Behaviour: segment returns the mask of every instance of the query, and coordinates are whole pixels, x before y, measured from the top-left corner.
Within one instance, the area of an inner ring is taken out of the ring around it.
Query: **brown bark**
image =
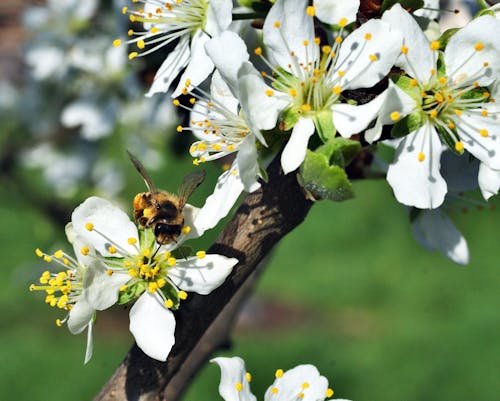
[[[179,392],[179,383],[172,380],[203,336],[220,313],[278,241],[303,221],[312,204],[304,196],[293,173],[284,176],[281,170],[278,156],[269,167],[269,182],[263,185],[261,189],[247,196],[216,241],[207,252],[238,258],[239,263],[223,285],[207,296],[192,294],[175,314],[177,324],[175,334],[176,342],[166,362],[159,362],[147,357],[135,344],[111,378],[96,397],[94,401],[139,400],[175,400]],[[227,340],[227,332],[220,339],[214,338],[208,343],[212,347],[219,347],[221,340]],[[205,350],[202,359],[207,358],[215,349]],[[215,326],[214,330],[219,337],[223,334]],[[189,375],[194,372],[188,367]]]

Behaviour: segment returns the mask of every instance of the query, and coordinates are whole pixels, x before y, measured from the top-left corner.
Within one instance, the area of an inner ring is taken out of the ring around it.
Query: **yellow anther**
[[[179,124],[176,128],[176,130],[178,133],[182,133],[183,131],[183,127],[180,125]]]
[[[172,257],[169,257],[167,260],[167,262],[168,266],[172,267],[173,266],[176,264],[176,258]]]
[[[279,28],[281,24],[280,23],[279,21],[275,21],[274,24],[273,24],[275,28]]]
[[[54,253],[54,257],[58,258],[56,259],[60,259],[64,256],[64,252],[62,250],[58,250]]]
[[[198,251],[197,253],[196,251],[196,255],[199,259],[203,259],[206,255],[206,252],[204,251]]]
[[[315,10],[313,6],[308,6],[306,9],[306,11],[307,15],[312,16],[316,15],[315,14]]]
[[[345,27],[347,25],[348,21],[346,18],[341,18],[339,21],[338,25],[341,27]]]
[[[332,88],[332,92],[337,95],[340,95],[341,91],[342,93],[342,88],[338,85],[336,85],[336,86]]]
[[[231,145],[228,145],[227,150],[231,152],[235,150],[235,148],[233,144],[229,144]]]
[[[303,388],[301,389],[306,389],[310,387],[310,384],[308,382],[304,382],[301,387]]]
[[[270,393],[277,394],[278,392],[278,388],[274,387],[272,387],[270,391],[272,392]]]
[[[128,10],[128,7],[124,6],[123,8],[122,6],[122,14],[126,14]]]
[[[254,53],[259,56],[262,55],[262,49],[261,47],[257,47],[256,49],[255,47]]]
[[[345,75],[345,71],[341,70],[339,70],[337,74],[341,77],[343,77]]]
[[[306,103],[307,104],[303,104],[301,107],[302,110],[306,112],[310,111],[311,109],[311,105]]]
[[[484,44],[480,42],[478,42],[474,45],[474,49],[477,51],[480,51],[484,49]]]
[[[44,255],[43,257],[44,261],[49,263],[52,262],[52,257],[48,256],[49,255]]]
[[[488,92],[483,92],[483,94],[482,94],[484,98],[489,98],[490,97],[490,93]]]
[[[401,50],[401,53],[406,54],[407,54],[409,49],[408,48],[407,46],[402,46],[400,50]]]
[[[430,71],[431,75],[435,75],[436,71],[435,69],[431,69]]]
[[[130,28],[127,32],[128,36],[132,36],[134,33],[135,32],[131,29]]]
[[[252,375],[248,372],[246,372],[245,377],[247,382],[251,382],[252,378]]]
[[[430,49],[434,51],[439,50],[440,46],[440,45],[439,41],[432,41],[430,44]]]
[[[137,239],[132,237],[131,237],[127,239],[128,244],[133,245],[137,243]]]
[[[447,79],[446,77],[441,77],[440,79],[439,77],[439,82],[444,85],[445,83],[446,85]]]
[[[323,53],[327,54],[330,53],[331,49],[331,46],[325,45],[321,47],[321,49]]]
[[[484,129],[480,129],[482,130],[479,130],[480,135],[485,138],[489,136],[489,134],[488,130]]]
[[[448,127],[451,129],[455,129],[455,125],[453,121],[452,123],[451,120],[448,124]]]
[[[94,229],[94,225],[91,223],[87,223],[86,222],[85,227],[88,231],[92,231]]]
[[[437,102],[441,104],[442,102],[443,104],[444,98],[442,94],[443,93],[436,93],[434,96],[434,98]]]
[[[184,226],[181,230],[182,234],[186,235],[191,231],[191,227],[189,226]]]
[[[295,97],[297,95],[297,91],[293,88],[292,87],[289,91],[290,96]]]
[[[219,151],[221,150],[221,146],[219,144],[215,143],[211,145],[212,149],[218,152]]]
[[[135,22],[136,18],[135,15],[131,14],[129,15],[129,19],[131,22]]]
[[[231,173],[233,176],[237,176],[238,174],[239,173],[235,170],[232,170]]]
[[[369,57],[372,62],[377,61],[378,59],[377,55],[373,54],[370,54]]]
[[[150,32],[153,34],[155,34],[159,32],[159,29],[155,26],[151,28]]]
[[[115,39],[112,43],[114,47],[117,47],[121,45],[122,41],[119,39]]]
[[[123,285],[119,288],[119,291],[123,292],[124,291],[129,287],[125,284]]]
[[[201,142],[197,144],[197,150],[203,151],[207,149],[207,145],[205,143]]]
[[[410,82],[410,86],[414,87],[417,86],[418,82],[416,79],[411,79]]]
[[[455,109],[454,111],[457,116],[461,116],[462,115],[462,111],[459,109]]]
[[[136,52],[132,52],[128,55],[128,59],[131,60],[137,57],[138,55],[138,53]]]
[[[108,269],[106,272],[106,273],[108,276],[112,276],[114,272],[112,271],[114,270]]]
[[[481,115],[484,117],[487,117],[488,115],[488,111],[484,109],[481,111]]]
[[[316,45],[320,45],[321,41],[322,40],[318,37],[316,37],[314,38],[314,42]]]
[[[438,115],[438,111],[436,110],[431,110],[429,114],[430,117],[432,118],[436,118]]]
[[[142,40],[138,40],[136,44],[139,49],[143,49],[145,48],[145,44],[144,40],[140,39]]]
[[[35,251],[35,252],[38,257],[42,257],[43,255],[43,253],[38,247]]]
[[[338,44],[339,44],[343,41],[342,37],[338,36],[335,38],[335,42]]]
[[[275,376],[277,378],[281,378],[283,376],[284,372],[282,369],[278,369],[277,371],[276,369]]]
[[[155,293],[158,288],[158,286],[156,282],[149,282],[148,285],[148,291],[151,293]]]
[[[265,92],[265,94],[269,97],[271,97],[274,93],[274,91],[270,89],[267,89]]]
[[[419,152],[418,157],[418,161],[423,162],[425,159],[425,154],[423,152]]]
[[[109,253],[114,254],[118,251],[117,250],[114,246],[109,246],[108,251]]]
[[[303,43],[304,46],[308,46],[309,45],[309,41],[308,40],[304,40]]]
[[[483,65],[484,67],[488,67],[489,65],[489,63],[488,62],[484,62]]]
[[[128,269],[128,274],[132,277],[138,277],[138,271],[134,268],[130,268],[132,269]]]
[[[305,398],[304,397],[304,392],[303,394],[302,392],[298,394],[298,398],[301,399]]]
[[[426,92],[422,92],[421,95],[422,98],[424,98],[428,95],[427,94]]]
[[[459,152],[462,152],[464,150],[464,146],[462,142],[461,141],[457,141],[455,144],[455,150]]]
[[[189,102],[194,105],[196,102],[196,98],[191,98],[190,97]]]
[[[180,105],[180,101],[178,99],[174,99],[172,103],[173,103],[174,106],[178,106]]]
[[[158,279],[156,283],[157,283],[159,289],[160,288],[161,288],[165,286],[167,282],[166,280],[167,279],[161,278],[159,279]]]
[[[333,389],[329,388],[326,390],[326,394],[325,394],[327,398],[331,398],[334,394],[334,393]]]
[[[193,165],[198,166],[199,164],[199,160],[197,159],[193,159],[193,162],[192,160]]]
[[[185,84],[186,89],[187,87],[191,86],[191,81],[190,79],[186,79]]]
[[[371,33],[367,33],[364,35],[364,39],[366,40],[370,40],[372,39],[372,35]]]
[[[399,112],[397,111],[393,111],[390,115],[391,120],[394,121],[398,121],[400,118],[401,117]]]
[[[238,392],[242,391],[243,387],[242,383],[238,382],[236,384],[235,382],[235,387]]]
[[[179,299],[184,300],[186,300],[188,296],[188,294],[184,291],[182,290],[178,292]]]
[[[62,325],[62,321],[60,319],[56,319],[56,320],[55,322],[58,327],[61,327]]]
[[[169,308],[169,309],[173,307],[174,304],[172,300],[170,299],[166,299],[164,303],[165,307]]]

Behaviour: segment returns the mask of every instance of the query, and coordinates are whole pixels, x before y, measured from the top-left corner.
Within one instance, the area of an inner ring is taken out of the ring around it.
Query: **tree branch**
[[[209,327],[259,264],[279,240],[301,223],[307,214],[312,204],[304,196],[294,174],[283,175],[280,166],[280,158],[276,157],[268,168],[269,182],[257,191],[247,196],[216,241],[206,253],[215,253],[237,258],[239,263],[223,285],[207,296],[192,294],[175,314],[177,324],[175,334],[176,342],[166,362],[159,362],[148,357],[135,345],[110,379],[96,397],[94,401],[155,400],[165,400],[163,394],[176,394],[176,391],[170,392],[169,384],[182,365]]]

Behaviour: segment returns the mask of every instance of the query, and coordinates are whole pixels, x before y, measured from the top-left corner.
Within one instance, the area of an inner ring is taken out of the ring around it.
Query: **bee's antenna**
[[[161,247],[161,246],[162,245],[158,244],[159,245],[155,251],[154,252],[151,258],[151,260],[153,260]]]

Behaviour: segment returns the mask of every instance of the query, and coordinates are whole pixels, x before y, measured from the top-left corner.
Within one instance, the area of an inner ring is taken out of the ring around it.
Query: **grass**
[[[304,223],[278,244],[262,276],[252,303],[271,310],[271,320],[263,323],[258,316],[245,325],[239,325],[233,337],[233,348],[222,355],[243,357],[254,378],[251,386],[260,400],[278,368],[286,369],[301,363],[314,363],[330,381],[336,397],[364,401],[476,400],[489,401],[496,399],[499,389],[496,376],[500,346],[497,339],[499,267],[498,212],[485,211],[456,216],[471,248],[472,262],[467,268],[458,267],[440,255],[422,250],[411,236],[404,208],[395,203],[386,184],[377,181],[357,184],[357,199],[341,204],[322,202],[315,205]],[[41,294],[30,294],[26,289],[46,267],[34,255],[33,248],[55,249],[63,245],[62,231],[4,191],[0,193],[2,201],[0,207],[4,283],[0,298],[2,313],[0,324],[0,360],[4,362],[0,372],[0,400],[89,400],[96,394],[121,361],[132,341],[127,326],[127,312],[119,308],[99,315],[96,328],[94,357],[88,365],[82,366],[85,336],[72,336],[64,328],[58,328],[52,323],[60,315],[44,305]],[[217,391],[219,375],[217,366],[207,365],[193,382],[183,401],[220,399]],[[284,305],[273,314],[271,305]]]

